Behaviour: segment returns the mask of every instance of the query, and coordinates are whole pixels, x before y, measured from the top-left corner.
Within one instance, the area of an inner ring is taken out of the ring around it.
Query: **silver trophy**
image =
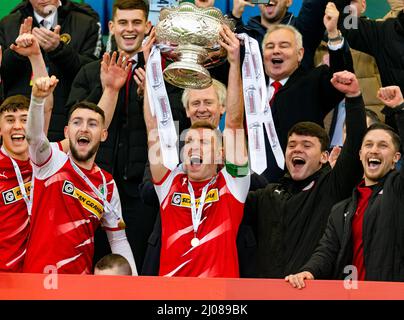
[[[156,27],[156,39],[162,55],[167,60],[172,62],[163,72],[165,80],[174,85],[183,88],[203,89],[209,87],[212,81],[209,71],[207,69],[218,65],[226,61],[227,51],[219,45],[220,36],[219,32],[223,24],[228,25],[233,31],[234,27],[234,21],[224,16],[220,10],[215,8],[199,8],[190,3],[183,3],[179,6],[174,8],[163,8],[160,13],[159,21]]]

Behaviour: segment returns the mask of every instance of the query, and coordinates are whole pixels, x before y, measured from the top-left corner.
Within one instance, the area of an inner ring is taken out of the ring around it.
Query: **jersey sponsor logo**
[[[5,173],[7,172],[3,171],[3,173],[0,173],[0,177],[5,179],[9,179],[8,178]]]
[[[104,210],[103,205],[98,201],[86,193],[75,187],[71,182],[66,180],[63,185],[62,192],[65,194],[77,199],[79,201],[83,208],[84,208],[96,216],[100,219],[102,218]]]
[[[176,206],[189,208],[191,205],[191,198],[189,194],[185,193],[177,193],[177,192],[173,194],[171,204]],[[213,189],[212,189],[206,194],[205,204],[211,203],[219,201],[219,193],[217,188]],[[196,206],[198,209],[200,202],[200,198],[196,199]]]
[[[3,200],[4,200],[4,204],[7,205],[14,203],[22,199],[23,199],[22,193],[20,187],[18,186],[11,189],[2,192]],[[27,194],[28,198],[30,194],[31,185],[31,182],[30,181],[24,184]]]

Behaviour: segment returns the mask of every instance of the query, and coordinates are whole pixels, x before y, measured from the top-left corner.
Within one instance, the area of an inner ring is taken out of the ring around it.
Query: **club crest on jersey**
[[[174,192],[176,193],[173,193],[171,204],[176,206],[189,208],[191,205],[191,198],[189,194],[185,193],[180,193]],[[205,204],[219,201],[219,193],[217,188],[213,189],[212,189],[206,194]],[[198,209],[200,201],[200,198],[196,198],[196,206]]]
[[[3,201],[4,199],[4,204],[7,205],[11,204],[20,200],[24,198],[23,197],[19,186],[10,189],[3,192],[2,191]],[[30,194],[31,182],[28,182],[24,184],[28,197]]]
[[[79,189],[74,186],[71,182],[66,180],[63,185],[62,190],[63,193],[74,198],[78,200],[82,206],[84,208],[96,216],[100,219],[102,218],[104,211],[103,205],[98,201],[86,193]]]

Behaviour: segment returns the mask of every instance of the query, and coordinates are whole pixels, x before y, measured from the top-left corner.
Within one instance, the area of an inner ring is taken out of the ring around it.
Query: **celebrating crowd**
[[[161,57],[155,28],[148,19],[150,5],[144,0],[114,0],[107,43],[103,43],[98,14],[88,5],[67,0],[24,0],[0,21],[0,69],[1,81],[0,130],[0,272],[91,274],[154,275],[161,276],[283,278],[295,288],[304,288],[306,279],[344,279],[347,265],[355,268],[358,280],[404,281],[404,167],[400,160],[404,135],[404,0],[389,1],[392,11],[382,19],[374,20],[365,17],[366,0],[303,0],[298,17],[288,12],[293,0],[271,0],[259,6],[260,15],[251,18],[245,25],[241,19],[246,6],[254,6],[250,1],[234,0],[230,16],[235,22],[234,30],[225,24],[221,26],[219,45],[227,54],[226,61],[209,69],[213,81],[207,88],[180,88],[158,78],[171,62]],[[195,0],[195,5],[201,9],[214,6],[214,0]],[[175,120],[177,133],[168,130]]]

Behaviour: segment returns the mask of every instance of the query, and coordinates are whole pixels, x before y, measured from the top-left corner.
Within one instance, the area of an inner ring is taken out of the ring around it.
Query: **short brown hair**
[[[103,110],[98,106],[95,104],[91,102],[86,101],[82,101],[82,102],[77,103],[70,108],[68,115],[68,121],[70,121],[71,116],[74,111],[78,109],[88,109],[93,111],[101,115],[104,124],[105,122],[105,114]]]
[[[396,149],[396,151],[400,151],[401,147],[401,143],[399,135],[395,132],[393,128],[388,125],[381,122],[377,122],[379,123],[374,123],[369,126],[365,132],[363,136],[363,141],[368,133],[371,131],[376,130],[382,130],[389,134],[391,137],[393,144]]]
[[[131,267],[126,258],[125,258],[121,255],[112,253],[105,256],[98,261],[95,266],[95,269],[102,270],[108,269],[112,269],[115,267],[119,268],[119,270],[123,272],[120,274],[128,275],[132,275],[132,271]]]
[[[328,135],[324,128],[323,128],[317,124],[312,122],[300,122],[296,124],[289,130],[288,134],[288,138],[293,134],[305,136],[317,137],[319,139],[321,146],[321,151],[323,152],[327,150],[330,142],[329,136]]]
[[[142,10],[144,13],[146,21],[148,19],[149,11],[149,6],[147,2],[147,0],[146,1],[142,0],[115,0],[112,11],[112,19],[114,18],[116,13],[117,9],[122,10]]]
[[[27,110],[29,109],[30,101],[28,98],[22,95],[16,95],[6,98],[0,106],[0,115],[5,112],[15,112],[18,110]]]

